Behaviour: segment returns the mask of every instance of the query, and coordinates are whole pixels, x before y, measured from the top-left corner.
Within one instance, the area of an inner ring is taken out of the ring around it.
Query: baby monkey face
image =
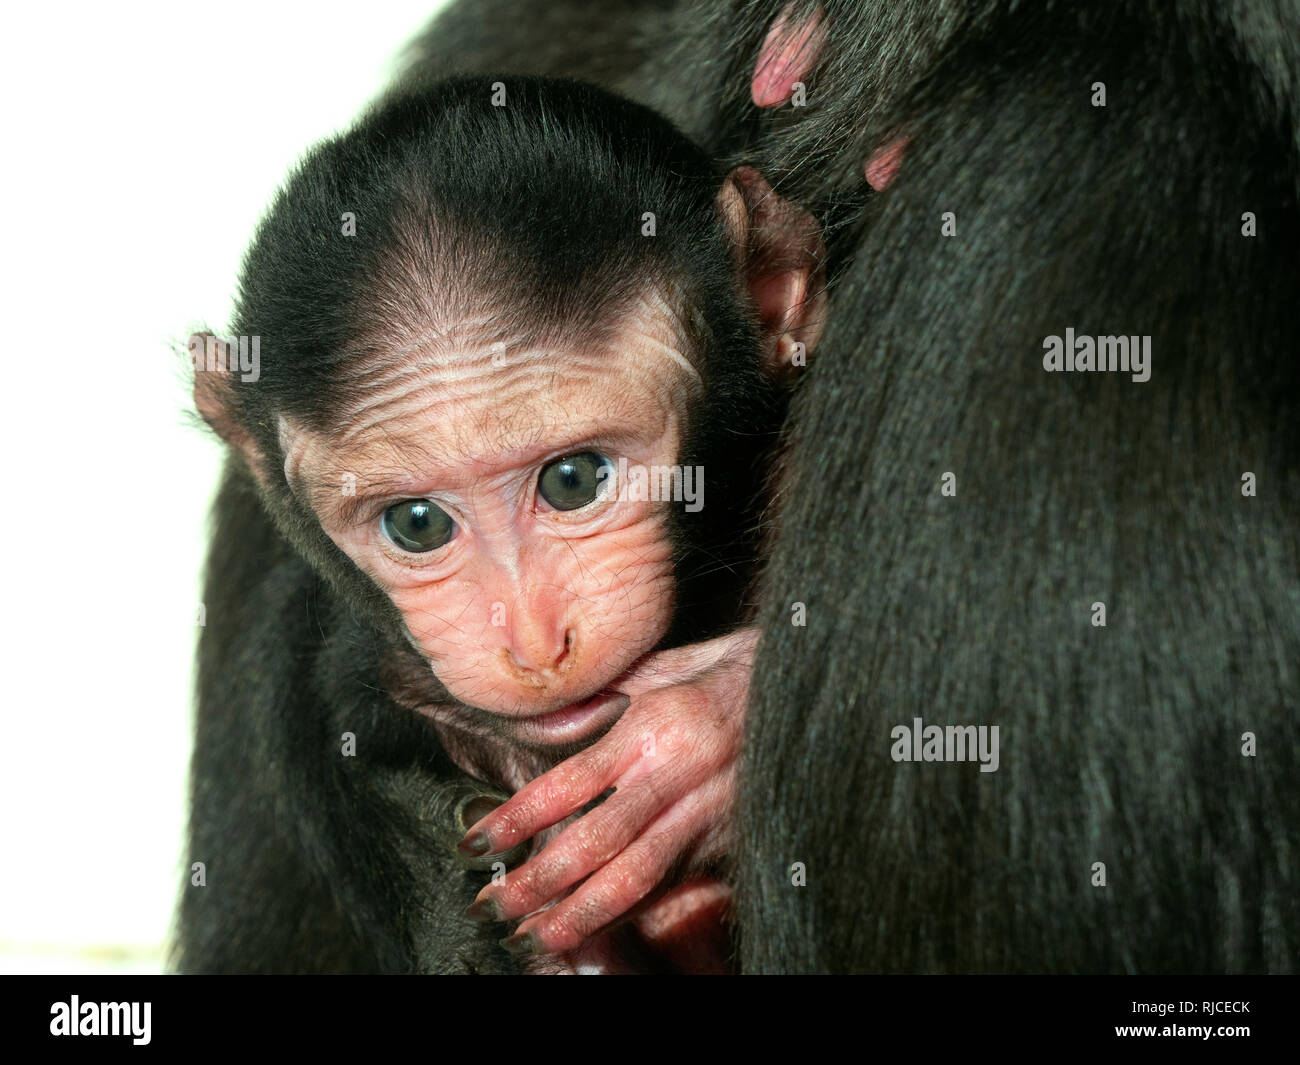
[[[393,600],[413,641],[441,683],[461,702],[500,715],[506,728],[533,742],[571,742],[609,722],[610,700],[597,700],[604,712],[578,712],[659,642],[669,626],[674,604],[673,554],[669,536],[669,502],[623,490],[621,471],[672,466],[679,461],[687,400],[698,383],[666,317],[649,309],[638,313],[607,343],[501,351],[500,344],[457,344],[429,356],[401,359],[367,380],[365,395],[337,431],[322,435],[285,423],[282,430],[289,482],[305,489],[326,533]]]

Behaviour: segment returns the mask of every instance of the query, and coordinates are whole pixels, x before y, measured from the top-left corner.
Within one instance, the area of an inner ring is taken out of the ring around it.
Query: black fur
[[[466,0],[439,19],[443,29],[472,27],[477,45],[429,35],[413,52],[411,79],[484,49],[495,68],[590,76],[651,101],[721,153],[757,164],[781,191],[816,210],[829,236],[835,272],[830,330],[796,400],[753,690],[739,816],[738,916],[744,968],[755,971],[1295,971],[1300,950],[1300,808],[1296,780],[1300,604],[1295,339],[1300,7],[1292,0],[1078,3],[823,0],[829,37],[804,108],[757,112],[747,98],[757,48],[783,3],[702,3],[658,26],[657,5],[509,5],[510,20],[474,14],[499,5]],[[375,694],[365,629],[318,618],[325,591],[260,517],[245,474],[224,488],[211,571],[195,773],[194,857],[221,853],[237,867],[219,895],[187,889],[183,968],[510,968],[455,915],[472,894],[437,847],[410,829],[411,791],[448,777],[431,742]],[[1041,340],[1066,329],[1153,336],[1152,380],[1044,373]],[[1002,768],[892,763],[890,729],[919,715],[928,722],[1000,725]],[[307,727],[328,754],[342,725],[373,720],[388,761],[366,786],[328,774],[307,782],[286,753]],[[861,179],[866,156],[900,133],[911,139],[895,186],[873,195]],[[587,66],[581,30],[591,18],[631,46],[623,59]],[[318,676],[331,710],[310,706],[302,676]],[[808,604],[807,628],[790,626],[790,602]],[[790,887],[788,866],[807,863],[808,887]],[[1091,108],[1092,82],[1107,83],[1107,108]],[[1258,237],[1241,236],[1241,212],[1257,214]],[[1107,863],[1108,887],[1090,886],[1093,862]],[[1258,497],[1240,496],[1244,471],[1258,475]],[[1259,737],[1256,758],[1238,753],[1244,731]],[[938,494],[943,472],[957,474],[956,498]],[[1107,628],[1088,623],[1096,600],[1107,603]],[[957,237],[940,237],[942,212],[955,212]],[[532,36],[546,8],[560,24]]]
[[[618,0],[595,5],[586,0],[459,0],[448,5],[407,47],[392,93],[405,93],[458,73],[506,73],[580,79],[640,100],[650,82],[658,80],[663,56],[683,33],[682,15],[690,6],[682,0]]]
[[[751,160],[834,229],[838,267],[827,336],[795,404],[778,533],[768,572],[741,793],[738,911],[744,968],[754,971],[1294,971],[1300,961],[1300,491],[1295,314],[1300,301],[1296,150],[1300,9],[1294,2],[1223,4],[896,3],[826,0],[827,48],[808,84],[811,107],[757,115],[745,99],[759,45],[780,3],[749,5],[712,25],[706,49],[730,62],[713,99],[716,143]],[[1151,334],[1153,371],[1145,385],[1118,374],[1047,374],[1042,339],[1069,326],[1085,334]],[[892,762],[890,728],[912,722],[1000,725],[1002,768]],[[911,139],[895,185],[873,197],[862,182],[869,152],[902,133]],[[807,627],[791,626],[791,602],[807,603]],[[791,887],[791,863],[806,863],[808,887]],[[1258,475],[1258,497],[1241,497],[1243,472]],[[1092,602],[1106,602],[1108,626],[1090,625]],[[943,472],[957,474],[957,497],[940,496]],[[1094,81],[1106,83],[1107,107],[1090,106]],[[1258,237],[1241,235],[1244,211],[1258,216]],[[1258,756],[1241,756],[1243,732],[1258,736]],[[1107,863],[1108,886],[1090,886],[1096,861]],[[939,235],[945,211],[955,212],[957,237]]]

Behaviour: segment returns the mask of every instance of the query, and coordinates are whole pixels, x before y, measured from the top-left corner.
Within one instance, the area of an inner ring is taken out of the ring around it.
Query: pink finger
[[[604,867],[635,839],[663,808],[668,800],[658,788],[641,786],[620,789],[603,805],[575,821],[539,853],[499,881],[484,888],[467,913],[477,920],[511,920],[537,911],[570,887]]]
[[[565,900],[524,923],[515,934],[503,940],[501,944],[514,953],[558,953],[576,949],[586,940],[624,916],[658,885],[677,856],[680,842],[673,833],[663,832],[656,836],[642,836]]]

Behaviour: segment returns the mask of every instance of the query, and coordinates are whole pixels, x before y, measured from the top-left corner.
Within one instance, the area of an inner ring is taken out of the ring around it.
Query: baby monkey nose
[[[568,671],[576,641],[576,631],[570,627],[548,639],[535,637],[529,641],[513,640],[502,651],[507,662],[525,683],[541,685]]]

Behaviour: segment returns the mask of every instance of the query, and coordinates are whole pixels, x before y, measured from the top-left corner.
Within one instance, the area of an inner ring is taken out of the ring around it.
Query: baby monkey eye
[[[392,544],[405,551],[416,553],[428,552],[444,545],[452,538],[456,529],[455,523],[445,511],[428,500],[406,500],[388,507],[382,516],[381,527],[384,535]]]
[[[538,485],[540,494],[550,506],[559,511],[575,510],[591,503],[596,499],[604,482],[613,471],[613,464],[602,455],[592,452],[584,453],[563,457],[547,465],[541,472]]]

